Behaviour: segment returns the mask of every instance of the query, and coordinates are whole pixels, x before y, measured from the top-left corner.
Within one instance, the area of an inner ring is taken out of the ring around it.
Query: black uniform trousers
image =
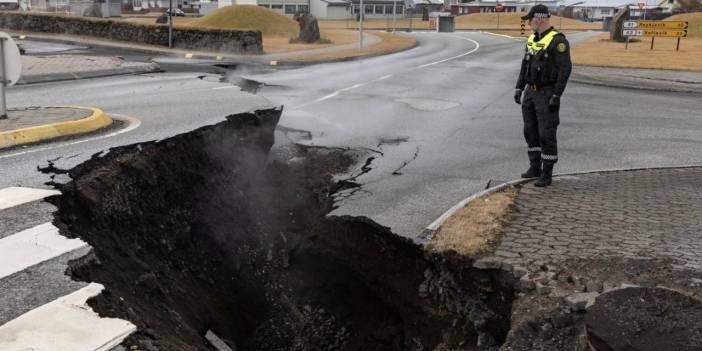
[[[557,162],[558,158],[556,133],[559,122],[559,114],[558,107],[552,112],[549,105],[549,100],[554,93],[554,87],[546,87],[533,90],[531,86],[527,86],[522,104],[522,110],[524,125],[524,134],[528,147],[529,160],[532,165],[540,165],[542,161],[546,164],[553,164]]]

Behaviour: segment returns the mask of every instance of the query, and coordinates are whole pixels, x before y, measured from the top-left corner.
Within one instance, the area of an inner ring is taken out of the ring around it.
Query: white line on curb
[[[17,351],[55,351],[59,350],[72,351],[107,351],[118,345],[130,334],[136,330],[136,326],[127,321],[113,318],[101,318],[85,303],[88,299],[97,295],[105,288],[101,284],[91,283],[86,287],[30,311],[0,327],[0,350]]]
[[[0,189],[0,210],[6,209],[26,203],[36,201],[52,195],[58,195],[61,193],[56,190],[38,189],[22,187],[7,187],[9,188]]]
[[[69,239],[60,235],[58,229],[50,223],[45,223],[37,226],[0,239],[0,279],[50,259],[88,245],[80,239]],[[0,346],[0,350],[4,350]]]

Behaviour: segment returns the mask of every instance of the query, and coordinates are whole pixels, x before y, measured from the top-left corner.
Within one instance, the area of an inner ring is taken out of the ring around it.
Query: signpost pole
[[[0,86],[0,119],[7,119],[8,117],[7,113],[6,96],[6,84],[7,86],[6,68],[5,45],[6,39],[4,38],[0,38],[0,72],[2,80]]]
[[[172,0],[169,0],[169,11],[168,15],[169,23],[168,40],[168,44],[169,48],[173,48],[173,4]]]
[[[629,36],[626,36],[625,46],[625,50],[628,50],[629,38]]]
[[[363,26],[365,15],[365,9],[363,4],[363,0],[360,0],[359,5],[359,13],[360,17],[359,30],[359,51],[363,51]]]
[[[396,17],[397,1],[393,1],[393,28],[392,33],[394,34],[396,30]]]
[[[499,31],[500,27],[500,11],[497,11],[497,31]]]
[[[653,36],[651,42],[651,50],[653,50],[654,46],[655,36]]]
[[[679,51],[680,43],[681,38],[679,36],[677,39],[676,51]]]

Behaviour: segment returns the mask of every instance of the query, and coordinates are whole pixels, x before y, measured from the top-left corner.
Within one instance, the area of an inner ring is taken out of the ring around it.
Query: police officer
[[[523,59],[514,97],[515,102],[522,105],[522,111],[524,123],[524,135],[527,143],[530,166],[527,172],[521,174],[523,178],[539,178],[534,185],[538,187],[544,187],[551,184],[553,168],[558,159],[556,133],[559,122],[559,114],[560,100],[570,75],[572,67],[570,56],[570,46],[564,35],[555,30],[550,24],[550,13],[546,6],[539,4],[532,7],[528,14],[521,19],[529,21],[529,25],[534,32],[528,39],[525,54]]]

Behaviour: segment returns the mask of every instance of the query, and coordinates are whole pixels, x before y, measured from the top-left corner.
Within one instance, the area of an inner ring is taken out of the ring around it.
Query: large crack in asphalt
[[[215,335],[234,350],[495,350],[506,340],[514,296],[513,283],[499,270],[474,268],[467,258],[429,253],[419,246],[364,217],[336,217],[327,215],[335,208],[334,194],[345,187],[333,178],[364,160],[343,149],[322,149],[296,145],[296,162],[281,162],[268,153],[274,143],[274,132],[282,110],[276,109],[227,116],[226,121],[164,140],[119,147],[98,155],[68,171],[71,181],[56,185],[64,194],[50,199],[58,208],[54,222],[67,237],[79,237],[93,246],[93,254],[71,263],[68,273],[75,279],[105,284],[106,290],[88,304],[102,316],[122,318],[138,325],[138,330],[122,343],[128,350],[214,350],[205,337]]]

